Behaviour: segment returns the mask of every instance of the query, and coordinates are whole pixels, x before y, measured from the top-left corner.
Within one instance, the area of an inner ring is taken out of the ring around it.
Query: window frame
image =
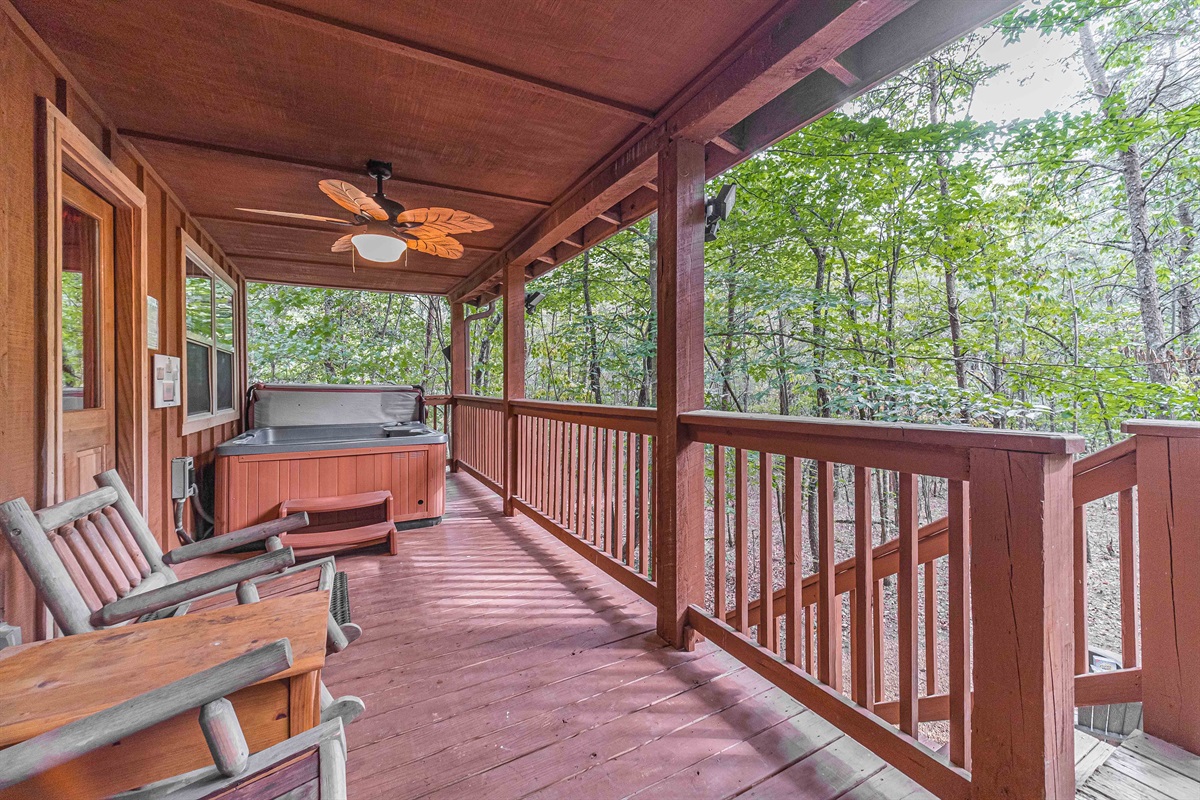
[[[237,281],[213,259],[201,245],[181,228],[179,232],[181,241],[179,269],[180,281],[179,295],[180,309],[179,321],[181,372],[180,403],[182,423],[181,434],[187,435],[240,420],[241,416],[241,360],[242,352],[239,292]],[[202,269],[213,281],[210,293],[211,321],[211,339],[192,335],[188,330],[187,317],[187,276],[189,259]],[[188,415],[188,342],[194,342],[208,348],[209,393],[210,411]],[[224,284],[231,292],[233,317],[232,346],[217,344],[216,290],[217,282]],[[218,350],[232,355],[232,409],[217,409]]]

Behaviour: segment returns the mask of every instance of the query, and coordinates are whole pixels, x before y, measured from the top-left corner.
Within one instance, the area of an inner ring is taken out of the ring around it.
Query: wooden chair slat
[[[103,572],[108,583],[115,591],[118,596],[123,596],[129,592],[131,585],[115,556],[95,525],[90,519],[86,517],[75,521],[75,528],[85,541]]]
[[[81,534],[73,527],[62,527],[60,531],[60,536],[65,539],[80,566],[93,587],[97,595],[104,605],[114,602],[118,599],[116,590],[109,581],[104,571]]]
[[[135,563],[133,554],[129,552],[127,543],[118,534],[108,519],[101,511],[97,511],[89,517],[100,533],[116,560],[131,587],[139,585],[143,578],[141,572]]]
[[[127,551],[133,559],[135,565],[143,578],[149,576],[151,569],[149,562],[145,557],[128,527],[115,508],[110,506],[103,509],[102,512],[124,544]]]
[[[72,582],[78,590],[90,612],[96,612],[103,605],[68,544],[61,536],[56,533],[49,536],[52,545],[70,576]]]

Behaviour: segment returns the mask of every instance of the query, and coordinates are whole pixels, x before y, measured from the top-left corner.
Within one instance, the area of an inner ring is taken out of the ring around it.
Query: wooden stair
[[[336,523],[318,523],[280,536],[282,543],[294,549],[298,555],[324,555],[388,541],[391,554],[397,554],[397,533],[393,519],[393,497],[389,490],[337,496],[289,499],[280,505],[280,516],[301,512],[317,515],[335,515],[340,512],[351,512],[382,506],[384,510],[384,520],[365,524],[355,523],[348,527],[340,526]]]
[[[1156,738],[1140,733],[1133,735],[1118,747],[1113,747],[1077,731],[1076,738],[1077,762],[1077,797],[1089,800],[1124,800],[1128,798],[1144,798],[1148,800],[1183,800],[1200,797],[1200,757]],[[1091,739],[1095,743],[1084,757],[1080,758],[1081,738]]]

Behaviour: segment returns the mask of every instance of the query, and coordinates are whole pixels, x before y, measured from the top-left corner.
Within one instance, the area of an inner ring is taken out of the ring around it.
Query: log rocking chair
[[[214,765],[115,795],[122,800],[202,800],[216,798],[341,800],[346,800],[346,743],[341,719],[336,718],[252,755],[228,695],[289,668],[293,659],[288,639],[282,639],[205,670],[0,751],[0,793],[12,788],[18,796],[92,798],[86,775],[73,774],[69,766],[51,777],[50,770],[184,713],[199,709],[198,721]]]
[[[236,532],[182,546],[164,554],[116,470],[109,470],[95,477],[100,488],[35,513],[22,497],[0,504],[0,529],[23,565],[63,634],[71,635],[119,625],[185,614],[193,603],[204,600],[212,606],[258,601],[260,585],[297,576],[304,571],[317,569],[316,590],[331,590],[335,572],[333,558],[327,557],[296,565],[294,552],[280,543],[280,535],[308,524],[305,513],[268,521]],[[268,552],[179,580],[170,566],[222,553],[254,542],[265,542]],[[361,701],[351,696],[335,701],[322,686],[322,719],[339,716],[348,722],[363,710]],[[330,614],[327,623],[327,652],[339,652],[361,635],[361,628],[353,623],[339,625]]]

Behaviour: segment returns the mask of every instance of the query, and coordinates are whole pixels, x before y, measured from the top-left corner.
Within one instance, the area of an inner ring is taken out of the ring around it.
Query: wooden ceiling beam
[[[385,270],[410,275],[441,279],[456,280],[460,277],[443,271],[420,270],[394,264],[380,264],[359,259],[353,265],[348,256],[343,263],[316,257],[308,258],[286,254],[271,254],[248,252],[237,252],[226,255],[237,264],[244,261],[294,264],[305,266],[327,267],[333,269],[349,270],[353,274],[366,270]]]
[[[453,291],[453,298],[473,294],[480,285],[491,280],[510,260],[525,264],[603,211],[641,187],[653,182],[657,174],[657,153],[670,138],[681,137],[708,142],[732,129],[746,117],[919,2],[915,0],[823,0],[819,2],[796,0],[781,4],[749,32],[746,38],[716,61],[666,106],[654,123],[591,170],[589,179],[560,199],[511,241],[502,253],[484,263]],[[754,151],[748,149],[739,159]]]
[[[235,9],[252,12],[273,20],[306,28],[357,46],[364,46],[496,81],[505,85],[526,89],[550,97],[566,100],[640,122],[651,122],[655,112],[630,104],[486,62],[354,24],[347,21],[273,0],[216,0],[224,5]]]
[[[303,264],[286,261],[254,262],[241,269],[247,281],[255,282],[318,287],[323,288],[390,292],[410,294],[425,294],[444,295],[453,282],[447,280],[393,270],[373,269],[361,269],[351,273],[343,267],[329,265]]]
[[[973,0],[969,4],[958,0],[921,0],[920,4],[885,27],[846,50],[837,59],[857,81],[849,86],[824,68],[810,75],[744,119],[735,129],[746,149],[744,156],[735,156],[713,148],[705,170],[710,178],[739,163],[751,154],[770,146],[823,116],[847,101],[873,88],[917,61],[928,56],[1019,4],[1019,0]]]
[[[857,76],[836,59],[834,59],[824,65],[823,69],[835,78],[845,86],[850,87],[856,86],[860,82]]]
[[[129,139],[159,143],[190,149],[231,155],[274,162],[291,166],[298,166],[349,175],[365,175],[365,165],[348,166],[262,152],[249,149],[193,140],[143,131],[121,128],[117,134]],[[468,187],[440,183],[394,174],[390,180],[397,183],[483,197],[520,204],[548,208],[552,203],[543,200],[504,194]]]
[[[329,225],[324,227],[320,222],[307,223],[297,220],[263,218],[262,219],[223,215],[201,214],[192,214],[193,218],[198,220],[254,226],[322,233],[337,234],[344,231],[344,226]],[[492,253],[499,253],[499,248],[474,245],[465,242],[461,242],[465,250]]]
[[[451,298],[475,294],[496,275],[507,259],[527,261],[568,232],[600,216],[614,192],[627,196],[653,177],[658,150],[669,137],[680,136],[710,142],[718,136],[732,140],[742,151],[736,154],[716,144],[707,149],[706,175],[711,178],[803,127],[845,102],[1017,5],[1019,0],[871,0],[867,2],[823,1],[786,3],[786,13],[778,17],[716,75],[706,69],[702,86],[679,93],[688,100],[669,103],[657,123],[594,167],[587,180],[556,202],[510,242],[503,252],[485,262],[451,292]],[[824,69],[835,59],[858,80],[849,88]]]

